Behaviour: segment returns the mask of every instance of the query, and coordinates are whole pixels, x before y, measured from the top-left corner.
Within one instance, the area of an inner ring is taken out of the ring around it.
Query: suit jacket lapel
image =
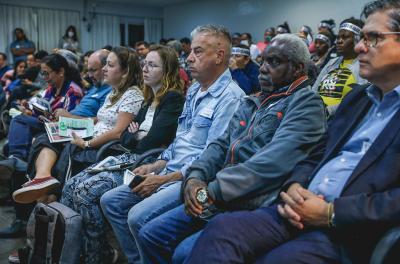
[[[362,174],[362,172],[368,168],[379,156],[383,154],[383,153],[391,143],[399,132],[400,126],[399,117],[400,119],[400,110],[398,110],[379,135],[363,157],[358,164],[347,182],[342,192],[344,192],[347,188],[358,176]]]
[[[352,118],[346,118],[342,125],[345,127],[340,127],[335,129],[340,133],[336,141],[332,146],[326,156],[324,162],[319,164],[324,164],[326,160],[330,160],[337,155],[337,151],[342,148],[344,144],[354,131],[354,130],[360,122],[365,116],[369,109],[371,104],[371,102],[366,95],[361,102],[348,109],[349,114],[348,115]],[[346,124],[345,121],[349,121]]]

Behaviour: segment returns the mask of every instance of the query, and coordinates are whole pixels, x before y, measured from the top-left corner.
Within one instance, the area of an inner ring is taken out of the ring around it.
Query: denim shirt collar
[[[232,77],[230,72],[228,68],[214,81],[214,82],[207,90],[206,94],[210,94],[211,96],[216,98],[216,97],[220,96],[232,80]],[[189,98],[193,97],[201,87],[201,86],[197,81],[194,85],[193,83],[193,88],[189,90],[189,92],[187,96]]]
[[[400,85],[396,86],[394,89],[383,96],[382,95],[382,91],[377,87],[373,84],[372,84],[366,88],[366,92],[369,97],[373,103],[373,104],[378,105],[382,102],[384,97],[389,97],[396,96],[398,101],[400,101]]]

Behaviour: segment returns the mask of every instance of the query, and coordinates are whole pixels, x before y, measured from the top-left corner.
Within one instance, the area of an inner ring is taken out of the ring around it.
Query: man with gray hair
[[[297,35],[283,34],[274,38],[263,54],[264,62],[260,69],[259,80],[262,92],[257,95],[243,98],[238,109],[235,113],[223,135],[209,145],[198,160],[194,161],[187,171],[187,176],[184,181],[181,194],[184,200],[184,204],[163,214],[144,225],[139,233],[139,239],[146,256],[151,263],[169,263],[184,263],[199,233],[195,233],[204,227],[208,219],[225,210],[250,210],[267,205],[274,201],[280,188],[296,164],[315,152],[314,145],[321,141],[326,131],[324,108],[322,101],[311,89],[307,74],[310,57],[306,44]]]
[[[104,214],[112,226],[118,240],[130,263],[141,263],[139,254],[140,250],[140,243],[136,240],[137,234],[143,225],[155,217],[181,204],[180,194],[181,182],[187,175],[187,170],[193,162],[198,159],[206,147],[222,135],[240,102],[240,98],[244,96],[244,92],[240,88],[233,80],[228,67],[228,61],[230,57],[231,43],[229,33],[224,27],[211,25],[197,27],[192,33],[192,50],[187,59],[192,76],[197,80],[189,89],[186,96],[186,101],[181,115],[178,120],[178,126],[175,139],[154,163],[143,165],[137,168],[133,172],[144,177],[143,182],[132,188],[126,185],[120,186],[104,194],[100,201]]]

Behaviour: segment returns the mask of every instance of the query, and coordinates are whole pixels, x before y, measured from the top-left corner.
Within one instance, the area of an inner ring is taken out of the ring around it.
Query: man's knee
[[[128,223],[129,228],[133,234],[138,234],[138,233],[143,225],[145,224],[146,215],[145,213],[146,211],[141,210],[140,205],[139,206],[135,206],[130,209],[128,213],[127,223]]]

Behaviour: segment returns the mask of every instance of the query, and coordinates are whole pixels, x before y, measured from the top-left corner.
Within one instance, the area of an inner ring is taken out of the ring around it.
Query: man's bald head
[[[88,73],[89,77],[93,80],[93,82],[96,87],[100,87],[103,83],[103,73],[102,68],[105,66],[107,57],[110,52],[110,51],[103,49],[96,51],[92,54],[90,56],[88,60]]]

